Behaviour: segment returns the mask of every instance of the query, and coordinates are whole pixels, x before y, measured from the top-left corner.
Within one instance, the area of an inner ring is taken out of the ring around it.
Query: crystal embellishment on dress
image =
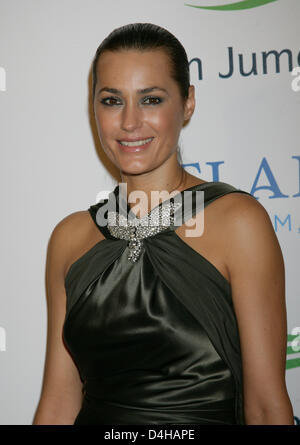
[[[116,238],[128,240],[128,247],[129,249],[128,260],[132,262],[136,262],[140,256],[143,249],[143,239],[157,234],[173,226],[174,224],[174,214],[181,206],[181,202],[173,202],[168,200],[163,202],[152,210],[150,213],[142,217],[143,218],[132,217],[132,212],[130,212],[128,218],[121,213],[113,211],[108,211],[108,216],[107,227],[111,235]]]

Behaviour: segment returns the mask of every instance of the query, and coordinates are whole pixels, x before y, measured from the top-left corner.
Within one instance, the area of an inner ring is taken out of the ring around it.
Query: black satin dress
[[[244,424],[241,355],[238,328],[232,301],[230,284],[215,266],[192,248],[170,228],[153,236],[143,239],[143,251],[136,262],[128,261],[128,240],[113,237],[106,227],[98,225],[96,215],[99,208],[107,202],[106,200],[89,207],[89,213],[106,239],[99,242],[70,266],[65,281],[67,300],[63,333],[64,341],[78,368],[83,382],[84,400],[74,424],[115,425],[136,424]],[[248,193],[222,182],[207,182],[185,189],[193,192],[199,190],[204,191],[204,207],[227,193]],[[112,192],[118,200],[119,184]]]

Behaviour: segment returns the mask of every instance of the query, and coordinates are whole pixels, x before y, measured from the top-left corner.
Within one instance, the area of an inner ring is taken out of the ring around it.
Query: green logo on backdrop
[[[273,2],[278,0],[242,0],[244,1],[240,1],[228,4],[223,5],[207,6],[199,6],[187,4],[184,5],[196,8],[212,10],[230,10],[230,11],[234,10],[238,10],[254,8],[260,6]]]
[[[299,334],[294,335],[290,334],[288,334],[288,342],[292,342],[287,347],[287,355],[289,355],[296,354],[300,352],[300,338]],[[286,370],[298,367],[300,367],[300,358],[291,358],[287,357],[286,364]]]

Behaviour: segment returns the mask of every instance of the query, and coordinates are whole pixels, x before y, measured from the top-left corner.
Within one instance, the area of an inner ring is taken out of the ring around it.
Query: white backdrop
[[[189,124],[183,130],[179,141],[183,151],[183,162],[187,170],[203,179],[224,181],[254,194],[269,212],[283,252],[286,266],[286,294],[289,340],[294,339],[294,344],[288,343],[286,380],[297,423],[300,416],[300,348],[296,346],[300,331],[300,309],[298,281],[300,230],[300,158],[299,139],[300,71],[297,77],[292,75],[292,69],[300,65],[300,45],[299,34],[300,2],[296,0],[278,0],[250,9],[208,10],[189,6],[180,0],[0,0],[0,95],[1,199],[2,207],[0,256],[1,260],[0,345],[0,424],[31,424],[40,395],[46,347],[47,319],[45,289],[45,265],[47,244],[52,230],[61,219],[73,212],[86,209],[95,202],[99,191],[112,189],[116,182],[95,138],[88,115],[88,98],[91,63],[98,44],[115,28],[132,22],[151,22],[166,28],[177,36],[186,49],[189,60],[198,59],[202,66],[202,77],[196,61],[190,63],[191,81],[196,90],[196,110]],[[203,6],[234,3],[227,0],[188,0],[188,5]],[[256,73],[245,77],[240,73],[239,60],[243,62],[245,73],[252,70],[252,54],[257,63]],[[234,68],[233,74],[223,79],[219,74],[228,74],[230,50]],[[264,53],[277,50],[278,62],[274,54],[267,56],[264,70]]]

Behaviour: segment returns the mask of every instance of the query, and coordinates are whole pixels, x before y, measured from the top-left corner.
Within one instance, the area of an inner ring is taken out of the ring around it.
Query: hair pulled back
[[[97,49],[93,62],[92,70],[93,82],[93,100],[95,95],[95,89],[97,81],[97,63],[101,54],[105,51],[134,50],[146,51],[147,50],[163,50],[169,58],[171,77],[177,82],[183,102],[188,96],[188,92],[190,84],[190,76],[188,59],[185,49],[176,37],[167,30],[157,25],[150,23],[132,23],[115,29],[105,38]]]

